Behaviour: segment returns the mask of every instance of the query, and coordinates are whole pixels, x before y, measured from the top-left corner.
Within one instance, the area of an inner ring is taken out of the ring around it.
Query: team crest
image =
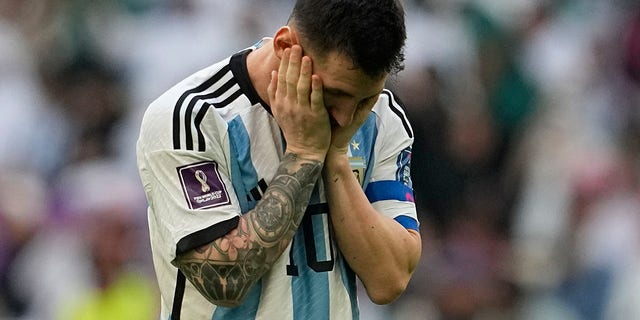
[[[186,200],[189,208],[194,210],[211,208],[223,205],[230,204],[230,199],[226,187],[220,176],[217,163],[210,161],[197,163],[177,168],[178,173]]]

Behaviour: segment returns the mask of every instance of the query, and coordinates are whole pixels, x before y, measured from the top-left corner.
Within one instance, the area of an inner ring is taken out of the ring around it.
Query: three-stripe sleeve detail
[[[197,151],[205,151],[206,147],[204,134],[201,129],[202,122],[206,114],[210,107],[221,108],[226,106],[242,95],[242,91],[238,88],[237,83],[231,72],[229,65],[225,65],[210,78],[199,85],[182,93],[176,103],[173,112],[173,145],[174,149],[196,150],[195,143],[197,142]],[[223,101],[217,101],[215,100],[229,94]],[[224,83],[220,82],[224,80],[225,76],[228,78]]]

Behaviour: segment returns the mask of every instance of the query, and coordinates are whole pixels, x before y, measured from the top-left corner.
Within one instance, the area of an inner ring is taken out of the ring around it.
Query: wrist
[[[348,146],[342,147],[338,147],[331,145],[328,149],[326,155],[327,158],[339,158],[343,157],[348,159],[348,154],[349,148]]]
[[[291,148],[287,148],[285,151],[285,155],[291,155],[295,157],[297,159],[301,161],[310,161],[324,163],[326,158],[326,154],[327,153],[318,151],[316,152],[304,150],[298,150]]]
[[[346,168],[350,172],[350,167],[349,158],[346,150],[339,150],[334,148],[330,148],[326,155],[325,160],[324,158],[325,168],[332,170],[336,170],[340,168]]]

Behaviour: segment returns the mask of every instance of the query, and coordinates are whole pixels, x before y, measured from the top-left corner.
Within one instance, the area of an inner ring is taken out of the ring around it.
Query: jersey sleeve
[[[379,131],[377,139],[374,147],[375,157],[370,179],[365,190],[365,194],[376,210],[394,219],[406,228],[418,230],[419,226],[414,198],[410,171],[412,146],[414,140],[412,129],[401,105],[390,91],[384,90],[373,111],[376,113]]]
[[[172,146],[171,123],[171,112],[166,111],[166,103],[157,100],[147,111],[142,123],[140,137],[137,144],[138,165],[149,206],[149,225],[151,236],[156,238],[154,242],[170,247],[165,252],[171,262],[178,255],[217,239],[237,227],[240,211],[236,195],[231,183],[228,155],[228,138],[226,134],[226,123],[214,112],[207,113],[205,121],[216,123],[207,130],[207,147],[205,152],[192,150],[176,149]]]

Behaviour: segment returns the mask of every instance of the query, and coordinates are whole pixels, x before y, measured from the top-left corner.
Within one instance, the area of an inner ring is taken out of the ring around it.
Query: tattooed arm
[[[175,263],[195,287],[212,303],[222,306],[237,306],[248,293],[251,286],[269,270],[289,244],[302,219],[314,186],[320,175],[331,138],[329,118],[324,104],[321,79],[312,73],[312,60],[302,54],[302,47],[289,41],[275,41],[272,52],[269,46],[264,46],[249,54],[247,62],[248,66],[254,65],[251,61],[258,61],[256,65],[279,65],[278,70],[271,71],[267,94],[273,114],[287,143],[285,155],[274,177],[261,200],[254,209],[240,217],[238,227],[226,235],[208,244],[178,257]],[[291,36],[288,28],[281,28],[280,37]]]
[[[238,227],[223,237],[178,257],[175,263],[202,295],[214,304],[222,306],[236,306],[242,301],[253,284],[267,272],[286,248],[294,235],[301,221],[315,183],[321,172],[322,162],[315,160],[305,160],[295,154],[287,153],[282,161],[275,177],[265,192],[264,197],[253,210],[240,217]]]

